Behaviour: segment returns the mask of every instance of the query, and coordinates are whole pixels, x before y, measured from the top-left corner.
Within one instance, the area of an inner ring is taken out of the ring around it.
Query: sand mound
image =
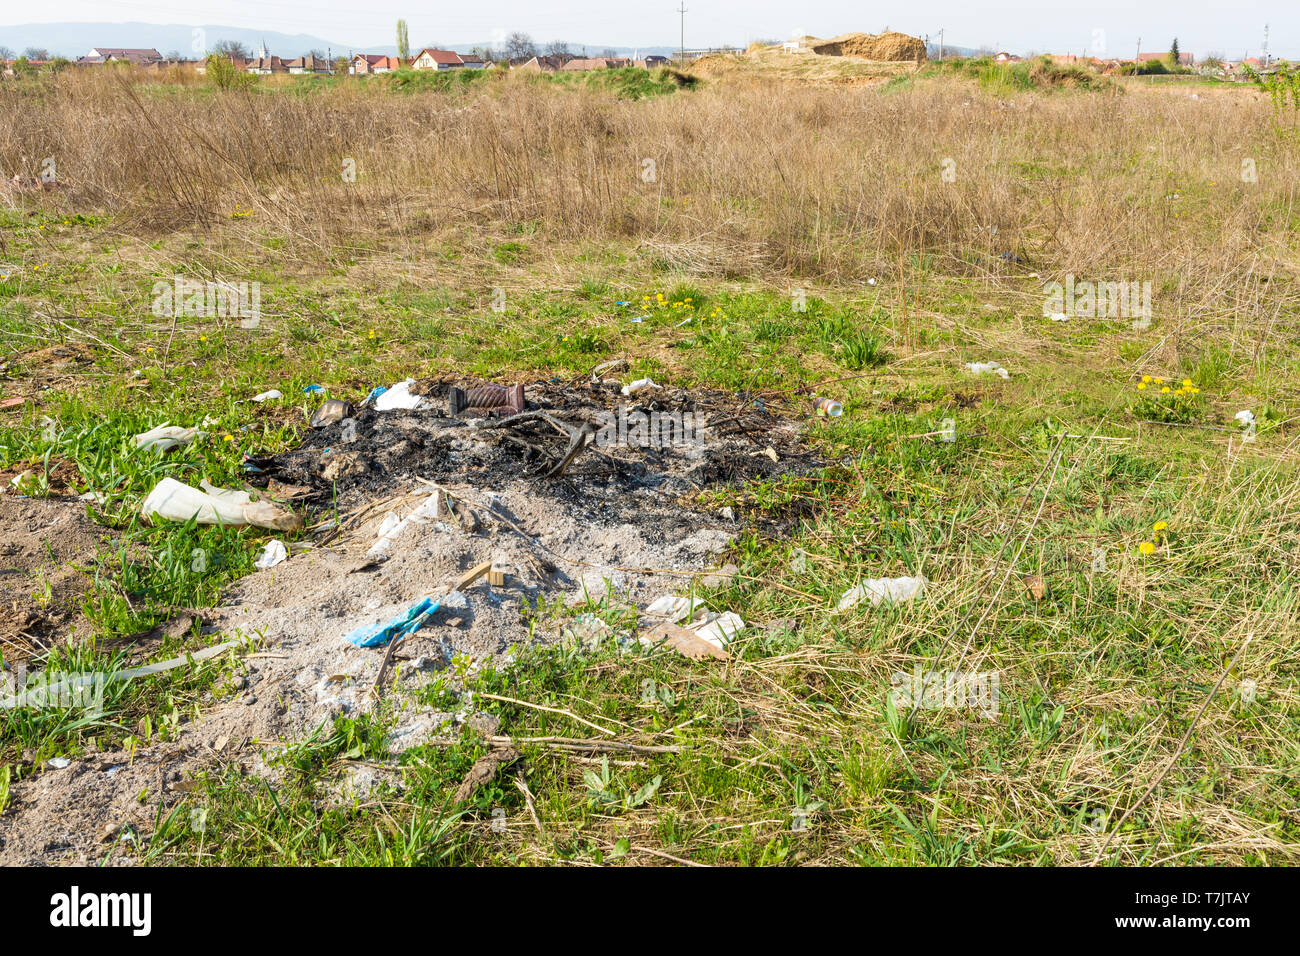
[[[812,45],[813,52],[822,55],[855,57],[878,61],[921,61],[926,59],[925,44],[921,39],[897,32],[890,32],[878,35],[859,33],[842,34],[829,40],[819,41]]]

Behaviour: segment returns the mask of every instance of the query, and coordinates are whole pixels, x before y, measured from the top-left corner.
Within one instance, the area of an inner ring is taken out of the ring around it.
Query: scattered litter
[[[585,612],[576,616],[571,623],[562,628],[561,635],[562,639],[581,645],[590,649],[598,649],[611,632],[610,625],[602,619],[589,612]]]
[[[92,503],[100,505],[101,507],[107,504],[108,498],[104,493],[91,491],[83,494],[78,497],[79,501]]]
[[[873,286],[877,284],[877,279],[873,278],[868,278],[867,284]]]
[[[262,403],[269,400],[279,399],[283,397],[282,393],[279,390],[273,389],[258,394],[252,397],[251,401],[258,403]]]
[[[1063,322],[1068,321],[1069,317],[1065,312],[1053,312],[1047,315],[1051,321],[1058,322]]]
[[[592,382],[598,382],[603,374],[607,372],[624,369],[630,365],[627,359],[615,359],[597,365],[592,371]]]
[[[694,608],[692,600],[686,597],[663,595],[646,607],[645,613],[652,616],[669,618],[673,623],[679,623],[688,618],[692,615]]]
[[[201,491],[167,476],[159,481],[142,503],[141,512],[143,516],[178,521],[194,520],[200,525],[249,525],[282,531],[292,531],[302,529],[301,517],[267,502],[253,502],[247,492],[223,490],[202,482],[205,490]]]
[[[1252,411],[1248,410],[1241,410],[1234,415],[1234,419],[1242,425],[1244,426],[1248,426],[1255,421],[1255,417]]]
[[[725,612],[719,615],[706,617],[702,622],[690,625],[688,629],[694,632],[697,636],[715,647],[718,651],[724,651],[728,643],[741,631],[746,627],[745,621],[733,612]]]
[[[653,389],[661,389],[662,387],[649,378],[642,378],[634,381],[624,386],[621,391],[624,396],[630,397],[634,397],[643,392]]]
[[[453,589],[440,603],[443,609],[456,611],[467,610],[469,606],[469,601],[466,595],[458,589]]]
[[[17,494],[22,495],[31,495],[37,488],[37,483],[35,474],[30,470],[24,470],[12,479],[11,484]]]
[[[988,374],[995,374],[1005,379],[1009,378],[1009,372],[994,361],[982,362],[966,363],[966,368],[972,373],[977,375]]]
[[[60,757],[53,757],[48,762],[49,766],[54,769],[64,769],[70,765],[70,761],[68,758]]]
[[[821,397],[814,397],[814,407],[815,413],[820,417],[837,418],[843,415],[843,407],[841,403],[832,399]]]
[[[869,579],[845,592],[836,608],[836,612],[842,612],[855,606],[865,598],[875,607],[883,601],[894,603],[909,601],[924,594],[925,589],[929,582],[924,576]]]
[[[135,436],[136,449],[151,449],[155,448],[161,452],[166,452],[178,447],[190,444],[195,438],[205,434],[196,428],[186,428],[164,424],[153,429]]]
[[[643,639],[643,643],[654,645],[662,642],[676,650],[684,656],[694,660],[710,657],[721,659],[729,659],[727,652],[712,641],[695,631],[670,623],[663,623],[649,631]]]
[[[355,409],[351,403],[340,399],[327,399],[310,418],[310,424],[312,428],[319,429],[347,418],[352,418],[356,413]]]
[[[1034,601],[1040,601],[1044,599],[1049,592],[1049,586],[1043,575],[1039,574],[1026,574],[1021,576],[1021,580],[1027,591]]]
[[[410,386],[415,384],[415,379],[409,378],[386,389],[374,399],[374,408],[379,411],[402,410],[414,410],[420,408],[424,401],[423,397],[410,393]]]
[[[437,611],[440,605],[431,598],[424,598],[402,614],[383,624],[361,626],[348,633],[344,640],[359,647],[369,647],[384,646],[394,639],[399,640],[416,632],[433,613]]]
[[[675,325],[674,328],[680,328],[693,321],[693,317],[688,317],[683,320]]]
[[[491,568],[491,561],[485,561],[472,568],[464,574],[458,579],[453,588],[454,591],[459,591],[471,585],[481,577],[490,572]]]
[[[367,407],[387,391],[387,388],[383,386],[375,386],[368,394],[359,407],[363,409]]]
[[[7,409],[21,405],[27,400],[24,398],[19,396],[0,399],[0,409]]]
[[[255,566],[259,569],[269,569],[287,559],[288,551],[284,543],[279,540],[272,540],[266,544],[262,554],[255,562]]]
[[[476,388],[464,389],[452,386],[448,393],[448,415],[455,416],[466,410],[480,410],[490,414],[513,415],[523,411],[526,403],[523,385],[505,386],[494,384],[489,384]]]

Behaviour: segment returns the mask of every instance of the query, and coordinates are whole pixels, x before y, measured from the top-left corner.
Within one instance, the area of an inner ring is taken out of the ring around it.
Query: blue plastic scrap
[[[365,408],[387,391],[387,387],[381,386],[375,386],[370,392],[363,401],[360,407]]]
[[[319,394],[325,392],[325,388],[318,384],[310,384],[305,387],[302,390],[304,394]]]
[[[432,614],[438,610],[440,603],[430,598],[424,598],[404,613],[385,623],[360,626],[346,635],[345,640],[359,647],[369,647],[384,646],[394,639],[400,640],[416,632]]]

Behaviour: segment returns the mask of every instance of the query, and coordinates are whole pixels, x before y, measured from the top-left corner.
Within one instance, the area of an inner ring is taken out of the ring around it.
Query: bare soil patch
[[[16,663],[65,641],[86,624],[79,608],[92,582],[83,569],[92,569],[97,553],[110,538],[106,531],[87,517],[85,505],[75,500],[19,497],[0,494],[0,648],[7,664]]]

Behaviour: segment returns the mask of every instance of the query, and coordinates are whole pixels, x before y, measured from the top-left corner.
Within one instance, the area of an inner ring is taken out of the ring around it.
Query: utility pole
[[[1269,31],[1269,27],[1267,23],[1264,26],[1264,37],[1262,51],[1263,68],[1267,68],[1269,65],[1268,43]]]
[[[944,30],[942,27],[939,33],[940,41],[939,60],[943,60],[943,53],[944,47],[943,42],[944,34]]]
[[[1137,46],[1135,54],[1135,58],[1134,62],[1136,67],[1140,56],[1141,38],[1140,35],[1137,41]]]
[[[679,59],[684,65],[684,21],[685,13],[688,12],[685,6],[684,0],[682,0],[678,10],[681,20],[681,37],[679,55]]]

